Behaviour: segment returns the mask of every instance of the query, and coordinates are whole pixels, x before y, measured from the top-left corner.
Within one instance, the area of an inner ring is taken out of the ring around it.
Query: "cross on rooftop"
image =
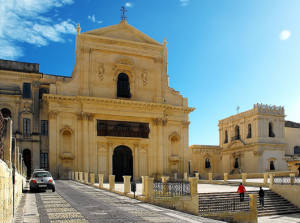
[[[126,12],[128,11],[124,9],[127,9],[123,6],[122,5],[120,12],[121,10],[121,20],[127,20],[127,16],[125,15],[125,11]]]
[[[240,107],[238,105],[236,109],[237,111],[237,115],[239,112]]]

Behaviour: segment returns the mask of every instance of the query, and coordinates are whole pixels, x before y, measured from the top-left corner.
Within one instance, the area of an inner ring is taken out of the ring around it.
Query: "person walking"
[[[241,203],[243,200],[244,202],[244,194],[246,191],[246,190],[242,183],[240,183],[240,184],[237,191],[239,194]]]
[[[262,188],[261,186],[258,195],[259,193],[259,200],[260,204],[262,207],[263,209],[264,207],[264,197],[265,193],[263,189]]]

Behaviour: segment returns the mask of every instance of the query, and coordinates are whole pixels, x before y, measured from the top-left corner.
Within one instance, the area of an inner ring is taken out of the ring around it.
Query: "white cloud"
[[[187,6],[187,5],[189,2],[189,0],[180,0],[182,6]]]
[[[48,45],[50,41],[60,42],[64,42],[67,34],[76,34],[75,23],[70,20],[55,22],[50,16],[44,16],[45,13],[53,9],[58,12],[55,8],[62,7],[66,5],[73,4],[73,0],[15,0],[3,1],[1,0],[0,15],[0,59],[9,59],[14,60],[24,55],[23,50],[19,45],[21,43],[28,43],[39,47]]]
[[[102,23],[102,21],[100,21],[96,20],[95,15],[91,15],[93,16],[88,16],[88,19],[92,20],[93,22]]]
[[[132,3],[128,2],[124,4],[126,5],[124,6],[129,7],[133,7],[135,5]]]
[[[287,30],[283,30],[283,32],[282,30],[279,36],[279,39],[282,40],[287,40],[290,36],[291,35],[290,31]]]

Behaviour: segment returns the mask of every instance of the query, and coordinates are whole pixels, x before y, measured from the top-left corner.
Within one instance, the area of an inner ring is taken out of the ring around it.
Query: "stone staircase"
[[[296,213],[300,213],[300,208],[299,208],[291,203],[290,202],[274,192],[270,190],[265,190],[265,204],[264,208],[261,207],[259,203],[259,197],[257,203],[258,217],[270,215],[287,214]],[[202,199],[209,200],[209,202],[213,202],[213,200],[219,200],[234,199],[234,198],[239,201],[239,197],[238,193],[234,192],[221,192],[219,193],[198,193],[199,201]],[[248,191],[245,195],[245,203],[250,201],[249,200],[249,196],[246,194],[258,194],[258,190],[256,191]],[[243,210],[249,210],[249,208],[245,209]]]

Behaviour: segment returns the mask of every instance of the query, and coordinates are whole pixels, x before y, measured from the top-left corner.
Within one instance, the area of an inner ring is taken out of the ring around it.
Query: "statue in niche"
[[[147,83],[147,71],[144,67],[143,72],[142,74],[141,74],[143,82],[144,87]]]
[[[105,67],[104,69],[104,64],[103,63],[99,63],[98,70],[99,77],[101,81],[102,81],[104,77]]]

